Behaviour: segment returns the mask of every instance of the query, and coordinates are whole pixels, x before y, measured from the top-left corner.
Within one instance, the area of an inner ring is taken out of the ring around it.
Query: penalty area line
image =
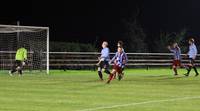
[[[76,111],[93,111],[107,109],[117,108],[122,107],[133,106],[147,104],[156,103],[167,102],[174,101],[187,100],[196,99],[200,99],[200,96],[195,96],[193,97],[184,97],[180,98],[170,99],[156,100],[150,101],[138,102],[125,104],[117,105],[110,106],[100,107],[86,109],[78,110]]]

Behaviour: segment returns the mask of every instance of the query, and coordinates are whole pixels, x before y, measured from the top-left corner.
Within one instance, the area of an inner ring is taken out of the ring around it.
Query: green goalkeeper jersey
[[[15,60],[18,60],[23,61],[27,59],[27,50],[24,48],[19,48],[16,53]]]

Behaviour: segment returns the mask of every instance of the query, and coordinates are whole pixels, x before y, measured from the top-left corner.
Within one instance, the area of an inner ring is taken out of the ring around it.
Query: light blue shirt
[[[170,50],[174,55],[174,60],[181,60],[181,51],[179,47],[177,48],[171,48]]]
[[[109,61],[110,59],[109,52],[110,54],[109,48],[103,48],[101,51],[101,59],[104,60]]]
[[[193,42],[193,44],[189,46],[189,53],[188,51],[189,58],[193,58],[196,57],[197,53],[197,49],[195,44]]]

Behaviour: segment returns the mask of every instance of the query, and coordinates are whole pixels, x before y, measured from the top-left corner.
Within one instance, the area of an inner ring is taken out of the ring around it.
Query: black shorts
[[[195,60],[193,58],[189,58],[189,63],[193,65],[195,64]]]
[[[22,67],[22,61],[18,60],[16,60],[14,64],[16,68],[17,67],[19,67],[17,66]]]
[[[109,67],[109,62],[107,61],[101,61],[99,66],[101,69],[105,68],[103,69],[108,69]]]

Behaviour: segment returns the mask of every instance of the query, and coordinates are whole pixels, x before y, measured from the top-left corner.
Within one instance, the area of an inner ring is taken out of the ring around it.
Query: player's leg
[[[17,67],[18,65],[17,69],[20,76],[22,75],[22,70],[23,68],[22,61],[17,61]]]
[[[104,67],[105,70],[103,71],[107,74],[111,74],[109,70],[109,62],[108,61],[104,61],[104,65],[103,63]]]
[[[116,76],[119,74],[117,73],[113,75],[113,79],[116,79]]]
[[[119,68],[116,64],[115,66],[114,64],[113,69],[109,77],[109,80],[106,82],[108,83],[112,82],[110,81],[114,79],[112,78],[117,74],[115,73],[119,73]]]
[[[18,70],[16,70],[17,66],[17,61],[15,61],[10,72],[9,72],[12,77],[13,73],[14,73]]]
[[[126,65],[122,65],[122,68],[118,69],[121,71],[119,72],[118,72],[114,75],[114,79],[116,79],[116,76],[118,76],[118,80],[121,80],[123,78],[124,74],[124,71],[123,73],[125,66]]]
[[[100,79],[103,80],[102,70],[101,67],[98,67],[98,74]]]
[[[199,74],[196,68],[195,64],[195,60],[193,58],[192,60],[192,66],[196,74],[195,76],[198,76]]]
[[[199,74],[196,68],[196,66],[193,66],[193,68],[196,74],[195,76],[198,76]]]
[[[174,72],[175,77],[177,74],[178,76],[177,69],[178,61],[177,60],[173,60],[172,68]]]
[[[122,68],[119,68],[118,71],[118,80],[120,81],[123,77],[123,75]]]
[[[178,75],[177,71],[177,67],[174,65],[173,64],[173,69],[175,77],[177,75]]]
[[[123,78],[124,74],[125,65],[122,65],[122,74],[121,72]]]
[[[103,80],[102,67],[103,69],[102,64],[102,62],[101,62],[98,67],[98,73],[100,80]]]
[[[187,73],[183,75],[188,76],[189,76],[191,70],[193,66],[192,63],[193,65],[193,61],[190,57],[189,62],[189,63],[187,67],[186,66],[187,72]]]
[[[113,68],[112,72],[111,73],[107,82],[109,84],[112,80],[117,71]]]

